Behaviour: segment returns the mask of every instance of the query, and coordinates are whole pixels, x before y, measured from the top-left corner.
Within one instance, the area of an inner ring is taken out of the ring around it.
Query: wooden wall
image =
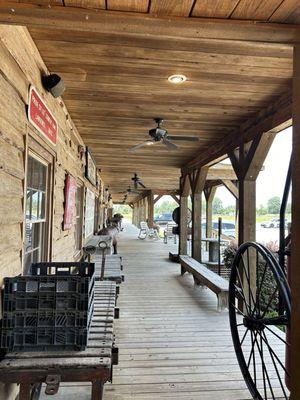
[[[23,227],[24,215],[24,188],[26,148],[29,136],[33,137],[46,149],[53,153],[54,163],[52,246],[50,257],[53,261],[64,260],[73,260],[75,253],[75,236],[74,227],[68,231],[62,231],[64,205],[64,188],[66,172],[72,175],[86,187],[98,194],[96,190],[84,177],[85,158],[81,159],[78,153],[78,144],[84,144],[71,120],[63,103],[60,99],[55,99],[49,94],[43,90],[41,83],[41,73],[47,70],[26,28],[18,27],[0,26],[0,171],[0,284],[4,276],[12,276],[22,272]],[[26,116],[26,108],[30,83],[34,85],[57,120],[59,125],[58,143],[52,149],[29,123]],[[10,400],[15,398],[16,388],[0,386],[0,399]],[[103,196],[101,196],[101,208],[100,217],[103,213]]]

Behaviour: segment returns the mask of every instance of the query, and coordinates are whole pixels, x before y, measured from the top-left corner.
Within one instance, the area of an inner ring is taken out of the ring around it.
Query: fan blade
[[[169,150],[177,150],[178,148],[178,146],[177,146],[165,138],[163,138],[162,142],[168,149]]]
[[[142,182],[138,181],[137,183],[144,189],[146,189],[146,187]]]
[[[184,136],[179,135],[173,136],[174,135],[169,135],[168,134],[167,139],[171,140],[186,141],[192,141],[194,142],[199,141],[199,137],[195,136]]]
[[[154,142],[152,140],[148,140],[146,141],[136,145],[129,149],[130,152],[132,152],[140,148],[148,145],[152,145]]]

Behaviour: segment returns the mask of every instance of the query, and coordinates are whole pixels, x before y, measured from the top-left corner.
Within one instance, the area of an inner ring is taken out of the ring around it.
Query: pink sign
[[[70,230],[73,224],[73,216],[75,207],[76,195],[76,179],[69,175],[66,176],[65,189],[65,198],[64,215],[63,226],[63,230]]]
[[[58,129],[58,125],[56,120],[36,90],[32,85],[29,92],[28,118],[32,125],[42,134],[53,144],[55,145],[57,141]]]

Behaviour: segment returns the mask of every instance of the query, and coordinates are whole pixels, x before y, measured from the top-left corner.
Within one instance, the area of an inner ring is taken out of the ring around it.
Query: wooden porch
[[[161,241],[142,241],[137,239],[137,229],[131,225],[126,225],[125,232],[120,235],[119,250],[124,262],[125,281],[122,285],[118,301],[120,312],[120,318],[116,323],[116,341],[119,348],[119,365],[114,368],[113,385],[106,384],[104,398],[108,400],[151,399],[160,399],[167,398],[197,400],[250,400],[251,396],[246,386],[238,366],[230,335],[228,311],[218,312],[216,306],[216,297],[211,291],[194,286],[191,275],[180,276],[180,265],[170,262],[167,257],[169,250],[175,250],[173,244],[166,245]],[[86,400],[90,398],[90,385],[81,385],[62,384],[59,394],[53,396],[53,400]],[[280,340],[273,343],[278,353],[282,354]],[[42,394],[41,399],[48,398]]]

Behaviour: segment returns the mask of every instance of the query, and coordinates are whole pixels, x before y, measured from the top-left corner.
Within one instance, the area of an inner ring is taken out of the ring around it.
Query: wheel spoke
[[[235,283],[234,285],[237,291],[242,298],[246,306],[247,311],[250,316],[250,307],[246,300],[245,296],[241,288],[239,288]]]
[[[243,281],[240,275],[239,269],[237,268],[236,270],[238,279],[241,287],[241,292],[239,292],[242,296],[245,303],[248,315],[251,315],[251,308],[249,304],[247,302],[245,295],[245,293]]]
[[[285,367],[282,362],[276,354],[272,348],[269,344],[267,340],[266,341],[264,337],[262,337],[262,339],[268,348],[272,353],[273,355],[281,366],[287,375],[290,376],[290,375]]]
[[[257,331],[256,333],[254,333],[251,331],[250,330],[251,336],[251,340],[252,348],[248,359],[247,366],[248,370],[251,363],[252,356],[255,357],[255,343],[257,335]],[[254,340],[253,337],[253,336],[255,336]]]
[[[282,382],[282,380],[278,371],[277,365],[276,364],[274,360],[274,357],[272,353],[268,347],[268,349],[269,353],[271,357],[273,364],[275,368],[278,379],[284,395],[286,400],[288,400],[288,399],[284,386]],[[263,337],[264,335],[265,340],[267,340],[265,333],[262,330]]]
[[[269,299],[268,303],[265,310],[264,311],[261,317],[263,319],[267,312],[272,302],[272,299],[273,301],[275,295],[278,290],[278,286],[277,285],[271,296]]]
[[[266,329],[272,333],[274,335],[286,345],[288,345],[288,343],[281,337],[267,326],[265,325],[264,325]]]
[[[257,301],[256,306],[258,303],[259,307],[258,310],[259,316],[260,314],[260,305],[259,300],[261,292],[263,285],[263,283],[267,269],[268,264],[266,261],[263,273],[261,279],[260,285],[258,287],[257,294],[256,292]],[[256,268],[257,274],[257,279],[258,277],[257,283],[259,279],[258,272],[258,263]],[[255,306],[254,312],[256,311],[256,307]],[[257,264],[258,262],[258,255],[257,257]]]
[[[262,337],[258,331],[260,338],[260,346],[261,346],[260,348],[257,339],[256,341],[257,347],[261,357],[262,365],[263,370],[265,375],[266,376],[269,387],[270,388],[273,400],[276,400],[274,394],[272,386],[270,380],[264,360],[263,349]],[[264,380],[264,384],[265,396],[267,400],[265,381]]]
[[[243,343],[249,330],[248,328],[247,328],[241,341],[240,343],[241,347]]]
[[[246,317],[246,315],[241,311],[232,303],[230,303],[232,307],[234,307],[236,311],[242,315],[244,317]]]
[[[251,310],[251,297],[252,299],[254,308],[256,304],[253,293],[251,288],[250,279],[247,273],[247,272],[244,262],[243,257],[241,258],[244,272],[244,274],[246,277],[248,284],[249,290],[249,294],[250,312]]]
[[[255,355],[255,351],[254,349],[253,356],[253,366],[254,380],[255,386],[256,384],[257,379],[256,374],[256,362]],[[252,343],[253,347],[255,347],[255,342],[253,341],[253,337],[254,335],[251,331]]]

